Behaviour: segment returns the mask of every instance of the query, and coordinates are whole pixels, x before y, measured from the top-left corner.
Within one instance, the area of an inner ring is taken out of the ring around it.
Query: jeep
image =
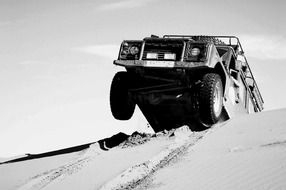
[[[246,58],[240,42],[238,38],[234,36],[209,36],[187,35],[166,35],[162,37],[151,35],[151,37],[147,37],[142,40],[124,40],[121,45],[118,57],[114,62],[115,65],[125,67],[125,71],[117,72],[112,80],[110,92],[110,105],[112,114],[116,120],[128,120],[132,117],[136,105],[138,106],[155,132],[179,127],[183,125],[187,125],[194,130],[210,127],[218,122],[224,121],[239,114],[257,112],[262,111],[264,102]]]

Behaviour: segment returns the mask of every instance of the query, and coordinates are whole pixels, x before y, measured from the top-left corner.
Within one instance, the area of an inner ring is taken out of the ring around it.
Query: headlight
[[[124,41],[121,46],[121,49],[119,55],[119,59],[124,60],[138,60],[140,56],[140,52],[142,45],[142,41]]]
[[[192,48],[191,51],[191,55],[194,56],[198,56],[200,53],[200,49],[198,48]]]
[[[139,53],[139,48],[136,46],[132,46],[129,50],[130,54],[134,55]]]
[[[186,46],[184,58],[185,61],[192,61],[196,62],[201,61],[205,61],[207,57],[207,45],[206,43],[194,42],[188,42]]]

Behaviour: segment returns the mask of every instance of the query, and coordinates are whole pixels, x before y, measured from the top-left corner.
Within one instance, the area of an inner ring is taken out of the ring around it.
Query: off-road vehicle
[[[136,104],[138,106],[155,132],[165,129],[175,128],[183,125],[187,125],[194,128],[208,127],[222,120],[225,120],[241,113],[249,113],[262,111],[264,102],[246,58],[240,42],[238,38],[234,36],[203,36],[181,35],[166,35],[162,37],[153,35],[142,40],[124,40],[121,45],[118,58],[113,64],[125,67],[126,71],[116,73],[111,84],[110,97],[110,104],[113,117],[119,120],[127,120],[132,117]]]

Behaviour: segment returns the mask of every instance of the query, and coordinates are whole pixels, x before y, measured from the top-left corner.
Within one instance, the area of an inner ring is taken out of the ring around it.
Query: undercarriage
[[[117,79],[116,75],[114,81],[122,81],[120,83],[114,82],[114,88],[119,86],[118,92],[110,93],[117,95],[110,99],[118,99],[110,102],[113,109],[113,115],[121,120],[127,120],[132,117],[133,112],[136,104],[138,106],[155,132],[161,131],[165,129],[170,129],[179,127],[183,125],[188,125],[193,130],[200,130],[208,127],[208,124],[202,121],[200,105],[200,93],[202,85],[201,75],[196,76],[195,73],[186,73],[182,74],[181,72],[169,70],[162,71],[158,73],[156,70],[135,70],[129,70],[126,72],[119,72],[119,79]],[[124,110],[116,110],[117,106],[119,108],[127,108]],[[117,102],[119,104],[115,105],[111,102]],[[125,90],[126,94],[122,94]]]
[[[185,125],[193,126],[198,129],[199,119],[198,84],[189,85],[179,84],[182,82],[176,80],[172,81],[168,81],[161,78],[157,80],[153,78],[153,81],[157,81],[158,84],[151,82],[152,85],[144,86],[146,87],[134,88],[130,89],[130,95],[136,103],[152,127],[156,132],[165,129],[170,129],[179,127]],[[151,77],[147,79],[145,75],[145,80],[152,81]]]

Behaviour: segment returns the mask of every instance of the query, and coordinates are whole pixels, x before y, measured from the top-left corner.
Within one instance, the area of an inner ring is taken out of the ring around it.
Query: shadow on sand
[[[27,154],[23,157],[6,161],[1,163],[0,164],[4,164],[17,162],[30,160],[59,155],[64,154],[81,151],[90,147],[91,144],[98,143],[101,149],[106,151],[109,149],[119,145],[121,143],[128,139],[129,136],[131,136],[121,132],[117,134],[112,136],[113,137],[103,139],[96,142],[94,142],[82,145],[72,147],[44,153],[36,154]]]

